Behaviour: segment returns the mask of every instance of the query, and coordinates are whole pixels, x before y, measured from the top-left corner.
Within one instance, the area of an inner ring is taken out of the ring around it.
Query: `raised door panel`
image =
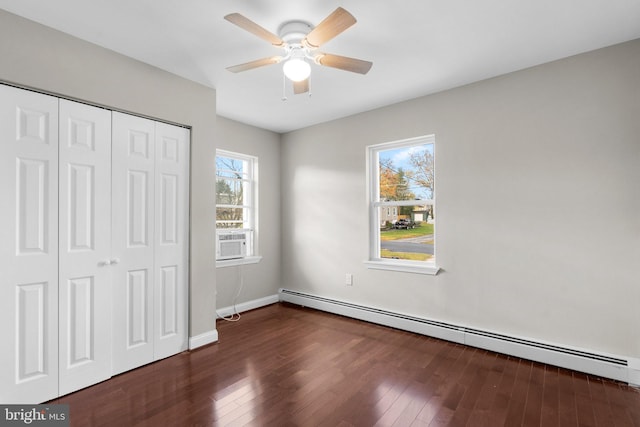
[[[120,262],[110,267],[114,275],[113,286],[113,354],[112,373],[116,374],[154,361],[153,315],[155,268],[154,262],[155,198],[155,125],[153,121],[120,113],[113,112],[112,164],[112,191],[113,195],[112,236],[112,258]]]
[[[59,320],[60,332],[59,388],[61,396],[111,377],[111,299],[112,295],[111,246],[111,111],[65,100],[60,100],[60,146],[59,150],[60,184],[59,250],[60,262]]]
[[[189,179],[189,153],[190,133],[188,129],[156,122],[156,171],[155,176],[156,188],[155,207],[156,215],[155,234],[156,278],[154,294],[155,298],[154,310],[155,360],[169,356],[185,350],[188,345],[187,317],[188,285],[188,231]]]
[[[2,340],[4,349],[0,354],[0,403],[35,403],[52,399],[58,395],[58,251],[57,233],[58,213],[58,102],[56,98],[0,84],[0,192],[3,202],[0,206],[0,266],[0,322],[3,326]]]

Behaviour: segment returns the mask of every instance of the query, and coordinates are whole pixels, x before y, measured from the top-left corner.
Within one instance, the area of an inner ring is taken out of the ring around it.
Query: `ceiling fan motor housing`
[[[279,37],[286,43],[290,45],[301,45],[302,41],[306,35],[314,28],[309,22],[293,20],[295,21],[288,21],[279,26],[278,33]]]

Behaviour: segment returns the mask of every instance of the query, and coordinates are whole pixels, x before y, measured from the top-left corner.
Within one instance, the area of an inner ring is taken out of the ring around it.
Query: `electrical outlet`
[[[353,284],[353,275],[349,273],[346,273],[345,280],[345,284],[348,286],[352,286]]]

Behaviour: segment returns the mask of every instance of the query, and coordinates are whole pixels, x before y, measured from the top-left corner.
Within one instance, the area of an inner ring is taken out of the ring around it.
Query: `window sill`
[[[240,258],[224,260],[216,260],[216,268],[220,268],[241,265],[252,264],[256,264],[260,262],[262,258],[261,256],[250,256],[248,257]]]
[[[392,260],[370,260],[364,262],[366,267],[370,269],[375,269],[420,274],[433,275],[437,275],[440,270],[440,268],[434,264],[422,265],[416,263],[404,262],[395,262]]]

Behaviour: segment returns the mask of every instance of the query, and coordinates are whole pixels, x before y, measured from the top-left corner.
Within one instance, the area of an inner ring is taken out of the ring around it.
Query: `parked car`
[[[396,229],[410,229],[415,228],[416,225],[414,221],[410,219],[399,219],[394,225],[395,230]]]

